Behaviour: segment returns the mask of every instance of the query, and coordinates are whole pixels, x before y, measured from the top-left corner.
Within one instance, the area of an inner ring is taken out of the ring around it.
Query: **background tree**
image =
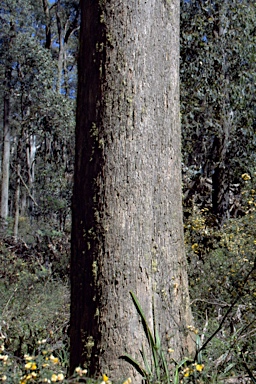
[[[236,214],[237,210],[234,206],[234,184],[239,184],[241,175],[248,170],[252,175],[255,164],[255,110],[254,106],[255,90],[255,7],[252,1],[216,1],[212,2],[208,1],[182,1],[181,24],[181,92],[183,144],[183,156],[184,164],[187,168],[187,177],[192,180],[185,196],[191,197],[196,190],[197,194],[196,200],[203,206],[212,206],[212,212],[220,226],[231,214]]]
[[[40,1],[19,1],[7,0],[1,3],[0,15],[2,23],[0,32],[1,68],[1,78],[6,84],[0,99],[3,112],[2,181],[1,216],[6,219],[8,215],[11,221],[15,215],[16,221],[14,226],[17,237],[18,217],[28,217],[35,227],[40,228],[39,220],[47,226],[51,223],[56,230],[65,229],[65,220],[69,213],[72,180],[73,158],[73,141],[74,115],[76,80],[76,58],[79,12],[78,1],[49,3]],[[61,55],[65,58],[60,70],[59,46],[65,43],[65,48]],[[65,25],[65,35],[58,33],[58,26]],[[16,197],[20,195],[18,203]],[[8,172],[11,168],[10,177]],[[46,7],[49,11],[47,15]]]
[[[193,349],[192,339],[187,333],[187,327],[192,321],[189,307],[186,262],[184,253],[181,196],[180,137],[179,108],[179,5],[177,1],[117,1],[93,1],[81,2],[82,12],[81,42],[79,65],[78,98],[76,136],[76,153],[73,200],[72,252],[71,269],[71,370],[80,365],[86,364],[92,373],[108,372],[112,377],[121,378],[128,372],[128,366],[117,358],[125,352],[139,351],[144,337],[138,327],[138,318],[129,300],[129,291],[136,293],[151,325],[154,317],[165,347],[174,348],[174,356],[178,359]]]

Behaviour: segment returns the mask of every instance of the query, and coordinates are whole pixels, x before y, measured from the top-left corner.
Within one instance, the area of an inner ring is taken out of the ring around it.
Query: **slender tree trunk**
[[[153,302],[155,319],[165,348],[174,348],[174,357],[179,359],[193,350],[194,345],[186,327],[192,322],[189,304],[185,254],[184,250],[181,193],[181,169],[179,99],[179,2],[159,0],[128,0],[107,2],[99,0],[81,1],[82,15],[76,138],[76,152],[73,205],[71,276],[71,370],[85,363],[92,373],[104,372],[117,379],[133,375],[129,366],[117,358],[126,352],[136,357],[145,339],[135,310],[129,296],[129,290],[137,295],[151,325],[153,321]],[[138,383],[142,380],[135,376],[133,382]]]
[[[229,200],[230,186],[229,182],[230,178],[229,174],[230,170],[229,168],[228,149],[230,134],[231,126],[232,124],[230,119],[227,115],[226,111],[223,111],[222,123],[222,127],[221,138],[217,137],[215,140],[215,151],[216,155],[215,162],[215,167],[214,172],[212,176],[212,200],[213,212],[216,216],[219,226],[222,226],[229,217]]]
[[[65,52],[65,43],[64,38],[66,30],[66,24],[64,29],[62,25],[61,19],[59,13],[60,2],[58,0],[56,7],[56,18],[57,26],[59,41],[58,65],[58,70],[57,89],[57,93],[61,93],[64,66]]]
[[[46,36],[45,48],[50,49],[51,45],[51,19],[49,7],[48,0],[42,0],[43,4],[43,7],[45,15],[46,22],[45,29],[45,38]]]
[[[220,125],[219,131],[214,143],[213,151],[215,155],[213,158],[215,165],[214,172],[212,176],[212,200],[213,212],[217,218],[219,226],[222,226],[229,216],[229,200],[230,186],[228,149],[229,147],[230,135],[232,127],[232,114],[230,103],[230,89],[227,58],[226,49],[226,29],[225,20],[227,13],[228,5],[226,0],[222,4],[218,4],[216,10],[216,26],[215,30],[216,34],[216,44],[218,44],[220,48],[220,53],[222,58],[220,71],[222,80],[221,89],[222,97],[219,102],[219,127]]]
[[[27,164],[28,184],[28,188],[30,193],[28,197],[29,201],[28,206],[30,215],[32,219],[32,217],[34,206],[34,186],[35,170],[35,166],[36,146],[36,136],[35,134],[31,134],[28,138],[26,146],[26,154]]]
[[[10,157],[10,147],[11,139],[9,122],[10,108],[10,100],[9,91],[5,89],[4,102],[4,106],[3,129],[3,146],[2,169],[2,173],[1,196],[1,217],[5,220],[8,216],[8,210],[9,188],[9,179]],[[7,70],[7,80],[10,77],[9,70]]]
[[[14,227],[13,232],[14,238],[17,242],[18,236],[19,219],[20,213],[20,173],[21,167],[20,169],[20,164],[17,164],[17,175],[16,182],[15,201],[15,212],[14,223]]]

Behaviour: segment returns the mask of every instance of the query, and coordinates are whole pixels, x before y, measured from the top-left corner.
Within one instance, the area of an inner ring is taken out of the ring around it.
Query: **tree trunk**
[[[216,216],[218,224],[221,227],[229,217],[229,204],[230,182],[228,159],[228,147],[231,127],[231,123],[230,119],[226,115],[226,111],[223,111],[222,126],[221,138],[217,137],[215,139],[214,148],[213,152],[215,152],[215,166],[214,171],[212,175],[212,202],[213,212]]]
[[[218,135],[215,139],[213,147],[213,158],[215,165],[212,177],[212,200],[213,212],[216,216],[220,228],[229,217],[229,197],[230,189],[229,162],[228,153],[232,123],[233,111],[231,110],[230,99],[230,89],[228,67],[226,48],[226,40],[225,17],[227,17],[228,7],[227,1],[226,0],[222,3],[217,5],[216,11],[215,30],[216,34],[215,38],[216,42],[219,46],[221,54],[220,70],[222,82],[221,87],[221,94],[222,96],[219,103],[219,130]]]
[[[1,212],[0,214],[2,219],[6,220],[8,216],[8,210],[9,188],[9,179],[10,157],[10,139],[11,139],[9,122],[10,108],[10,98],[9,94],[10,90],[6,89],[4,97],[4,106],[3,129],[3,145],[2,168],[2,173],[1,196]],[[7,69],[6,80],[9,85],[10,75],[10,69]]]
[[[19,218],[20,214],[20,171],[21,169],[20,164],[17,164],[17,175],[16,182],[15,201],[15,211],[14,224],[13,233],[15,241],[19,240],[18,239]]]
[[[30,193],[28,197],[28,208],[31,221],[33,217],[34,205],[34,190],[35,168],[36,146],[36,135],[34,134],[30,134],[27,139],[26,148],[27,171],[28,179],[28,188]]]
[[[133,375],[129,366],[117,358],[126,352],[135,357],[145,340],[137,314],[130,299],[129,290],[137,295],[148,320],[152,326],[152,306],[154,302],[156,323],[165,349],[174,348],[174,356],[178,359],[192,351],[194,346],[186,327],[192,322],[189,304],[185,254],[184,250],[181,193],[181,169],[179,99],[179,1],[142,0],[104,1],[89,0],[81,3],[82,15],[76,138],[76,152],[73,203],[71,279],[71,371],[85,363],[92,373],[106,372],[112,378],[119,379]],[[142,382],[135,376],[133,382]]]
[[[45,48],[50,49],[51,47],[51,17],[49,7],[48,0],[42,0],[43,4],[43,6],[45,17]]]

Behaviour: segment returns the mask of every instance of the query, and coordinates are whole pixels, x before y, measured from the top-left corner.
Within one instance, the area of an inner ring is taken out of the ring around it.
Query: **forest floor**
[[[210,213],[206,210],[195,209],[185,221],[185,237],[189,276],[191,301],[195,322],[195,329],[198,348],[203,347],[199,360],[191,367],[184,362],[180,367],[179,374],[172,383],[255,383],[256,339],[256,265],[255,261],[256,229],[252,224],[256,218],[255,210],[249,210],[244,216],[230,220],[221,230],[209,224]],[[12,384],[40,383],[47,382],[77,383],[77,377],[84,382],[90,383],[111,382],[106,375],[97,380],[86,378],[87,372],[79,366],[74,378],[67,378],[69,359],[69,315],[70,297],[69,276],[70,234],[53,232],[53,235],[36,235],[33,242],[27,243],[21,239],[16,241],[10,236],[2,236],[0,240],[0,309],[0,381]]]

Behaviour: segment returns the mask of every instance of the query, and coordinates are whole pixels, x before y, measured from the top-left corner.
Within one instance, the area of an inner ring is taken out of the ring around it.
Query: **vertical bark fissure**
[[[75,172],[74,176],[73,209],[72,239],[76,238],[78,242],[72,241],[71,276],[71,352],[70,366],[71,372],[77,366],[89,359],[93,343],[96,307],[95,296],[95,286],[93,288],[92,273],[95,249],[99,240],[96,230],[97,224],[94,219],[95,195],[95,179],[99,172],[99,165],[100,159],[95,159],[95,149],[94,141],[97,134],[97,125],[98,121],[97,108],[101,98],[101,80],[99,76],[99,69],[102,64],[102,52],[96,51],[96,46],[103,43],[102,38],[104,26],[99,23],[100,15],[98,3],[94,0],[90,0],[86,4],[82,3],[81,14],[82,21],[81,28],[81,34],[80,51],[78,63],[79,80],[78,85],[78,99],[81,103],[77,110],[76,139]],[[96,268],[94,268],[94,276],[96,273]],[[87,284],[84,287],[83,281]]]

